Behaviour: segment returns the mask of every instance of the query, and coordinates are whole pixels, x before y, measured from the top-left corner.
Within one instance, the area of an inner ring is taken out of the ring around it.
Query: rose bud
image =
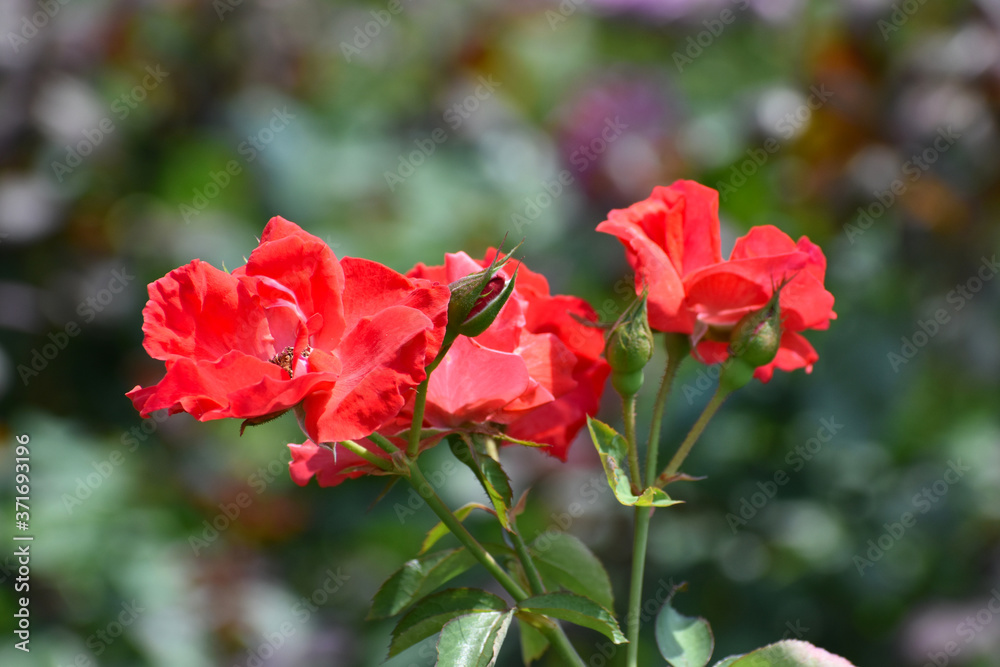
[[[510,254],[500,260],[499,250],[491,265],[484,270],[464,277],[450,284],[451,297],[448,308],[448,323],[446,331],[446,340],[452,340],[461,334],[473,338],[483,333],[493,322],[513,292],[517,271],[506,284],[503,277],[494,274],[510,259]]]
[[[605,356],[612,370],[612,384],[621,395],[628,396],[636,394],[641,387],[644,379],[643,369],[652,356],[654,343],[651,330],[648,323],[647,306],[647,295],[645,291],[623,314],[612,328],[606,345]]]
[[[782,335],[782,328],[780,308],[780,293],[787,280],[775,289],[769,301],[759,310],[748,313],[741,318],[734,327],[730,336],[730,357],[725,363],[720,379],[721,386],[731,391],[746,385],[753,376],[754,370],[773,361],[779,349]]]

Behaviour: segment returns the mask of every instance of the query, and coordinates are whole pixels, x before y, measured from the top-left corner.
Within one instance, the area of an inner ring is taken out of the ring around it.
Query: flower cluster
[[[368,259],[338,258],[324,242],[281,217],[271,219],[245,265],[227,273],[197,259],[151,284],[144,313],[144,346],[151,357],[165,362],[166,376],[153,386],[135,388],[127,394],[143,417],[162,409],[190,414],[201,421],[233,417],[254,425],[294,409],[308,441],[291,445],[293,480],[304,485],[314,475],[322,486],[334,485],[350,477],[379,472],[379,468],[360,454],[333,445],[351,439],[382,460],[389,456],[366,437],[376,432],[389,437],[410,428],[417,391],[446,338],[451,283],[486,269],[498,253],[491,249],[480,262],[463,253],[447,255],[443,266],[418,265],[405,276]],[[520,265],[513,290],[503,289],[516,278],[509,266],[500,266],[468,316],[473,317],[502,292],[510,292],[489,326],[475,338],[457,335],[427,386],[424,426],[435,442],[443,432],[487,430],[510,440],[531,441],[562,460],[588,415],[595,415],[608,371],[600,331],[581,322],[597,320],[594,311],[579,297],[551,295],[546,278]]]
[[[775,226],[758,226],[737,240],[728,260],[721,257],[717,191],[691,181],[680,181],[668,187],[656,187],[650,197],[627,208],[612,211],[596,230],[616,236],[624,246],[627,258],[635,271],[636,293],[648,290],[649,323],[653,330],[691,335],[695,357],[708,364],[723,362],[730,356],[730,334],[741,318],[764,307],[779,287],[782,316],[780,345],[772,361],[756,368],[755,377],[767,383],[776,369],[787,371],[803,368],[809,373],[819,354],[799,332],[809,329],[826,329],[836,316],[832,309],[834,297],[824,286],[826,260],[820,248],[804,236],[796,242]]]
[[[637,392],[652,346],[651,330],[690,335],[694,356],[707,364],[720,362],[737,353],[732,336],[768,330],[777,344],[756,354],[753,375],[767,382],[776,370],[811,369],[818,355],[799,331],[827,328],[834,316],[832,295],[824,288],[825,257],[806,237],[796,242],[773,226],[756,227],[737,241],[728,260],[721,259],[717,192],[685,181],[654,189],[650,198],[610,214],[596,229],[619,238],[635,271],[637,293],[647,295],[628,310],[635,321],[604,336],[592,307],[576,296],[552,295],[546,278],[490,248],[480,260],[462,252],[446,254],[442,265],[417,265],[404,276],[370,259],[338,258],[324,242],[281,217],[271,219],[245,265],[227,273],[197,259],[151,284],[144,314],[144,345],[151,357],[165,362],[166,375],[157,383],[127,393],[143,417],[157,410],[188,413],[200,421],[234,417],[256,425],[293,409],[308,440],[291,446],[291,477],[301,485],[313,478],[326,487],[348,478],[392,471],[391,454],[415,438],[416,452],[450,434],[486,435],[502,442],[532,444],[563,461],[580,428],[596,413],[613,361],[616,390]],[[767,327],[759,314],[772,304]],[[625,348],[641,344],[641,355]]]

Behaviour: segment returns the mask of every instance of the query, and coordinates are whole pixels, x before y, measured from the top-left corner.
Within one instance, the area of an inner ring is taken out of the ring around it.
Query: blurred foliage
[[[32,653],[15,651],[9,631],[0,651],[3,665],[378,665],[384,656],[392,623],[363,621],[377,585],[416,550],[433,517],[400,486],[373,508],[380,480],[356,480],[335,489],[296,488],[287,477],[287,443],[300,437],[290,417],[239,434],[236,423],[199,424],[185,416],[142,423],[123,394],[163,372],[141,349],[144,285],[197,256],[219,267],[240,265],[269,217],[280,213],[328,241],[337,254],[370,257],[401,271],[463,248],[475,256],[504,235],[525,236],[524,260],[550,278],[555,291],[580,294],[610,321],[628,304],[628,269],[618,243],[591,231],[610,208],[623,207],[676,178],[692,178],[721,189],[724,245],[755,224],[775,224],[796,237],[806,233],[826,250],[839,320],[810,336],[821,356],[813,374],[784,374],[740,391],[710,426],[685,469],[709,479],[670,487],[686,504],[656,513],[647,581],[650,618],[673,580],[691,582],[678,608],[711,620],[721,656],[796,635],[864,665],[938,665],[950,641],[958,652],[947,664],[1000,666],[1000,620],[987,604],[1000,596],[1000,285],[988,261],[998,249],[1000,10],[994,1],[584,0],[306,2],[302,0],[98,0],[82,2],[12,0],[0,7],[0,446],[4,451],[0,503],[11,508],[15,434],[30,434],[32,458]],[[581,439],[565,466],[528,450],[504,450],[517,492],[533,487],[523,527],[569,530],[593,547],[610,568],[621,614],[627,586],[631,514],[613,502],[591,445]],[[676,444],[708,398],[709,370],[690,361],[681,371],[663,439]],[[599,635],[575,627],[570,634],[590,665],[621,664],[625,651],[605,660]],[[4,547],[0,607],[5,629],[15,608],[11,547]],[[442,491],[453,507],[480,496],[470,475],[457,472]],[[431,664],[432,641],[387,663],[395,667]],[[499,540],[495,527],[473,514],[468,523],[486,539]],[[916,518],[899,539],[884,537],[907,511]],[[891,546],[859,574],[859,563],[880,540]],[[953,483],[938,484],[953,463],[969,468]],[[521,664],[513,640],[501,655],[503,665]],[[437,471],[450,453],[434,450],[425,469]],[[603,417],[613,421],[618,411],[610,392]],[[658,665],[651,631],[643,655]],[[652,389],[642,396],[647,423]]]

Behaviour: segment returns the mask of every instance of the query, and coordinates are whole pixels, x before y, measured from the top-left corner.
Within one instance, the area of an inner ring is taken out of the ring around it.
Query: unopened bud
[[[625,312],[612,329],[609,335],[605,351],[605,356],[612,370],[612,384],[621,395],[633,395],[638,392],[643,382],[643,368],[652,357],[654,344],[652,332],[648,324],[647,305],[647,296],[644,292]]]
[[[499,250],[490,266],[483,270],[464,277],[450,284],[451,295],[448,308],[448,323],[445,337],[453,339],[460,335],[475,337],[486,331],[493,322],[513,292],[516,278],[516,271],[509,281],[496,274],[509,258],[509,254],[502,259]]]
[[[723,387],[734,390],[746,385],[753,376],[754,370],[773,361],[780,347],[782,332],[780,305],[780,292],[787,281],[774,289],[773,295],[761,309],[745,314],[732,329],[729,349],[730,357],[727,361],[720,377],[720,382]]]

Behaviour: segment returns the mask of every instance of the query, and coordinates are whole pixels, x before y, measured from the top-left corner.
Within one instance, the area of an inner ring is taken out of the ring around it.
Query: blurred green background
[[[647,581],[650,617],[672,581],[691,584],[675,605],[712,621],[720,657],[785,637],[802,637],[865,666],[1000,665],[1000,280],[996,280],[1000,191],[1000,4],[980,2],[745,0],[580,0],[308,2],[301,0],[9,0],[0,7],[0,464],[2,665],[365,666],[381,664],[393,624],[363,620],[378,584],[414,552],[434,518],[400,487],[371,509],[382,482],[363,478],[334,489],[298,488],[287,477],[287,442],[301,439],[291,418],[238,433],[237,423],[140,420],[123,393],[163,373],[140,347],[145,285],[195,257],[230,269],[242,263],[269,217],[281,214],[323,238],[341,255],[373,258],[401,271],[461,248],[476,256],[503,236],[526,237],[524,260],[549,277],[555,292],[581,294],[609,321],[627,305],[629,270],[617,240],[592,232],[608,211],[646,197],[654,185],[689,177],[722,190],[723,253],[753,224],[776,224],[794,237],[806,234],[826,250],[838,318],[829,331],[808,334],[821,356],[811,376],[799,371],[741,390],[714,420],[685,469],[708,479],[672,487],[687,504],[656,513]],[[610,568],[622,614],[628,577],[631,513],[613,503],[591,444],[580,439],[567,465],[515,447],[504,453],[517,492],[533,486],[525,525],[538,532],[563,527],[587,542]],[[14,446],[18,433],[31,436],[31,654],[14,650]],[[709,397],[707,369],[688,361],[670,405],[663,451],[677,443]],[[624,664],[598,634],[572,627],[570,635],[591,667]],[[453,507],[481,497],[470,475],[455,474],[441,492]],[[432,640],[388,663],[394,667],[431,665]],[[500,663],[521,664],[513,631]],[[469,521],[485,539],[500,539],[485,517]],[[647,625],[644,664],[660,665]],[[451,454],[433,450],[425,469],[438,470]],[[618,408],[609,391],[602,416],[615,422]],[[574,501],[586,508],[579,519],[563,515]],[[458,583],[486,583],[477,570]]]

